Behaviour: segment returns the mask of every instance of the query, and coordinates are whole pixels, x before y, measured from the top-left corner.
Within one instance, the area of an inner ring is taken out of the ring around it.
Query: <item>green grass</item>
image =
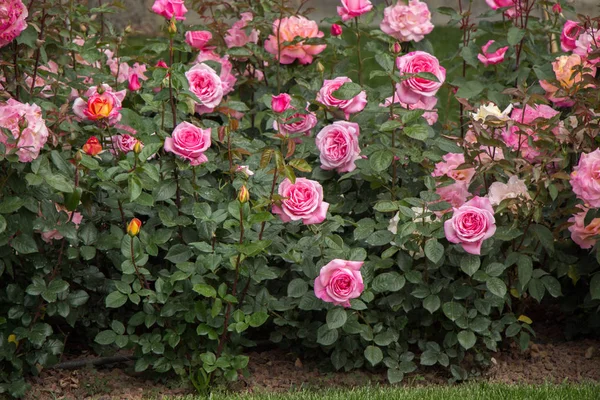
[[[600,399],[600,385],[591,383],[587,384],[539,385],[524,385],[484,384],[473,383],[454,386],[436,386],[416,388],[366,387],[347,390],[338,389],[321,391],[314,391],[310,390],[279,394],[273,393],[251,394],[213,394],[207,398],[214,400],[315,400],[319,399],[328,400],[391,400],[397,399],[406,400],[559,400],[576,399],[587,400]],[[205,398],[200,396],[189,396],[185,397],[172,398],[172,400],[199,400]]]

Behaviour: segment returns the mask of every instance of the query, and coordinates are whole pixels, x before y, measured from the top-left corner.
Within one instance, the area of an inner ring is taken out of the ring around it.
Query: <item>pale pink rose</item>
[[[248,177],[254,175],[254,172],[250,170],[249,166],[243,165],[241,165],[236,167],[236,172],[238,172],[242,173]]]
[[[109,147],[110,152],[115,155],[120,152],[123,153],[127,153],[133,150],[135,145],[139,140],[128,134],[123,134],[121,135],[117,135],[111,136],[111,141],[112,143]],[[144,145],[140,142],[142,149]]]
[[[47,141],[49,134],[48,130],[44,121],[41,108],[35,104],[24,104],[10,98],[4,103],[0,103],[0,136],[0,143],[4,144],[7,154],[15,153],[18,157],[20,162],[31,162],[39,156],[40,151]]]
[[[307,109],[302,113],[297,113],[285,119],[279,123],[275,120],[272,127],[279,132],[284,135],[303,134],[308,137],[311,131],[317,124],[317,119],[315,114]],[[299,142],[298,138],[297,142]]]
[[[568,228],[571,233],[571,239],[583,249],[591,249],[597,242],[596,236],[600,235],[600,218],[595,218],[587,225],[585,225],[585,219],[588,209],[582,206],[582,211],[572,216],[568,221],[572,223]]]
[[[534,128],[545,129],[549,127],[547,122],[543,121],[553,118],[560,113],[546,105],[536,105],[532,106],[526,105],[524,114],[522,109],[514,108],[511,114],[511,119],[517,123],[532,127],[526,127],[520,128],[516,125],[503,129],[502,134],[502,138],[506,144],[514,150],[520,149],[521,156],[532,163],[541,153],[536,147],[529,144],[528,136],[532,138],[533,142],[537,141],[539,138]],[[558,125],[551,130],[555,135],[559,134]]]
[[[465,158],[463,153],[449,153],[443,156],[443,161],[436,163],[434,172],[432,174],[433,177],[447,176],[458,182],[463,182],[468,185],[475,174],[475,168],[458,169],[458,167],[465,163]]]
[[[335,259],[330,262],[321,268],[319,276],[315,279],[314,286],[314,292],[316,297],[324,301],[345,307],[351,307],[350,300],[359,297],[364,289],[363,279],[360,270],[364,263],[361,261],[351,261],[339,259]]]
[[[358,17],[370,11],[373,7],[372,3],[368,0],[341,0],[341,6],[337,6],[337,12],[344,22],[345,21]]]
[[[3,0],[0,4],[0,48],[1,48],[9,44],[25,30],[27,26],[26,20],[28,16],[28,10],[21,0]]]
[[[594,63],[594,64],[598,63],[597,58],[591,59],[591,53],[597,50],[600,46],[600,26],[598,27],[592,28],[580,34],[575,43],[576,47],[573,49],[573,53],[579,55],[579,56],[588,58],[589,61]]]
[[[525,113],[523,115],[523,109],[513,108],[511,115],[511,119],[517,122],[528,125],[530,124],[534,124],[534,121],[538,119],[537,124],[542,126],[546,126],[544,119],[547,120],[551,119],[559,114],[559,112],[548,106],[543,104],[537,104],[533,106],[526,105],[525,109]]]
[[[500,182],[495,182],[490,185],[488,189],[488,197],[492,206],[496,206],[506,199],[515,199],[517,198],[530,199],[530,196],[528,192],[527,187],[524,182],[524,180],[520,180],[517,176],[513,175],[509,179],[507,184]]]
[[[444,201],[450,204],[452,207],[446,210],[440,211],[435,212],[436,215],[441,216],[446,213],[452,211],[452,208],[458,208],[464,204],[471,195],[468,189],[468,183],[459,181],[449,185],[441,186],[436,187],[436,194],[442,197],[440,201]]]
[[[540,80],[539,83],[542,88],[546,91],[545,98],[552,102],[555,106],[560,107],[570,107],[575,104],[575,100],[572,99],[566,96],[562,96],[558,93],[561,92],[560,88],[544,80]]]
[[[571,176],[570,183],[576,196],[585,202],[586,206],[596,208],[600,208],[600,149],[597,149],[590,153],[581,153],[581,157],[577,166],[575,166]]]
[[[105,84],[99,86],[91,87],[85,92],[84,96],[76,99],[73,105],[73,110],[76,116],[80,118],[92,121],[107,119],[110,124],[116,124],[121,118],[120,111],[122,107],[122,102],[126,93],[126,89],[115,93],[112,88]]]
[[[188,11],[185,6],[184,0],[155,0],[155,1],[152,7],[152,11],[166,18],[167,20],[171,20],[174,15],[176,20],[186,20],[185,15]]]
[[[583,31],[583,28],[578,21],[567,20],[564,25],[561,34],[560,38],[561,42],[561,48],[564,52],[573,51],[576,47],[576,41],[579,36]]]
[[[273,205],[272,213],[279,215],[283,222],[297,221],[301,220],[306,225],[320,223],[324,221],[329,207],[329,203],[323,201],[323,188],[319,182],[303,178],[297,178],[294,184],[287,178],[280,183],[278,190],[278,194],[283,198],[280,205]]]
[[[199,62],[184,74],[188,80],[190,91],[196,95],[201,102],[200,106],[204,107],[206,112],[210,112],[221,103],[224,95],[223,85],[221,79],[212,68],[207,65]]]
[[[494,212],[489,199],[476,196],[458,208],[454,208],[452,218],[444,222],[444,229],[447,240],[452,243],[460,244],[467,253],[476,255],[480,255],[481,247],[483,241],[493,236],[496,230]]]
[[[522,13],[517,11],[516,2],[518,0],[486,0],[486,2],[491,8],[495,10],[501,8],[510,7],[503,13],[509,17],[515,17],[516,15]]]
[[[39,66],[34,88],[42,88],[38,94],[42,97],[46,98],[54,96],[52,89],[51,84],[57,80],[52,75],[58,75],[58,64],[53,61],[49,61],[47,66]],[[26,75],[25,82],[27,87],[31,87],[34,78],[30,75]],[[45,80],[42,75],[41,71],[51,74]]]
[[[212,38],[212,33],[208,31],[187,31],[185,34],[185,40],[187,44],[196,49],[201,51],[205,49],[208,43]]]
[[[474,162],[481,165],[489,164],[490,162],[495,161],[504,160],[503,149],[499,147],[489,146],[485,146],[478,143],[477,136],[473,130],[469,129],[466,133],[464,138],[465,142],[469,144],[473,149],[480,152],[474,157]]]
[[[80,212],[71,212],[67,210],[64,206],[55,203],[55,207],[58,212],[64,212],[67,214],[70,221],[75,224],[75,227],[77,230],[82,221],[83,217]],[[50,243],[54,240],[58,240],[63,238],[63,235],[56,229],[44,232],[41,232],[41,237],[46,243]],[[60,222],[57,221],[57,225],[60,225]]]
[[[345,83],[353,81],[347,77],[337,77],[331,80],[325,80],[323,86],[317,94],[316,99],[319,102],[329,107],[334,107],[344,111],[347,120],[350,116],[350,114],[356,113],[362,111],[365,107],[367,103],[366,93],[364,90],[350,100],[339,100],[332,94],[341,87]]]
[[[198,55],[196,59],[196,63],[202,63],[205,61],[214,61],[220,64],[221,68],[219,76],[221,81],[224,96],[228,94],[234,90],[237,79],[233,72],[233,66],[229,60],[229,55],[222,57],[212,51],[201,51]]]
[[[489,47],[493,45],[496,42],[493,40],[489,40],[482,48],[482,53],[478,54],[478,60],[483,63],[486,67],[490,65],[495,65],[503,62],[505,57],[505,53],[506,53],[509,47],[508,46],[499,48],[494,52],[488,52]]]
[[[401,42],[407,42],[412,41],[419,42],[428,34],[433,30],[434,26],[431,22],[431,14],[426,3],[416,0],[410,0],[407,6],[401,1],[384,9],[384,18],[380,25],[381,30]]]
[[[277,60],[282,64],[292,64],[296,59],[302,64],[309,64],[313,61],[313,57],[325,50],[326,45],[305,44],[304,41],[292,44],[285,45],[284,42],[293,42],[296,37],[303,39],[320,38],[324,36],[323,32],[319,30],[317,23],[302,16],[292,16],[277,20],[273,24],[273,34],[269,36],[264,45],[266,51],[274,55]]]
[[[250,63],[246,63],[246,68],[244,72],[244,76],[249,78],[254,79],[257,81],[263,81],[264,79],[264,75],[263,71],[257,68],[253,65]]]
[[[272,110],[277,113],[282,113],[287,110],[291,108],[291,96],[286,93],[280,93],[282,94],[272,96],[271,105]]]
[[[399,104],[403,108],[410,110],[414,110],[421,109],[425,111],[422,116],[430,126],[436,123],[438,119],[438,114],[437,109],[434,108],[437,103],[437,98],[433,97],[424,97],[416,103],[412,104],[408,104],[401,102],[396,91],[394,95],[394,104]],[[389,107],[391,103],[393,97],[387,97],[384,102],[379,105],[381,107]]]
[[[334,36],[340,36],[343,32],[343,30],[341,26],[337,24],[332,24],[330,31],[331,35]]]
[[[253,28],[248,35],[246,31],[247,23],[253,20],[253,15],[249,12],[243,12],[241,16],[240,20],[233,24],[232,28],[228,29],[224,38],[226,44],[228,48],[237,47],[242,47],[249,43],[257,43],[259,39],[259,31]]]
[[[321,168],[325,170],[330,170],[334,169],[341,173],[353,171],[356,168],[355,161],[360,158],[360,149],[358,140],[360,128],[357,123],[342,121],[337,121],[330,125],[326,126],[316,135],[316,145],[320,153]]]
[[[442,85],[446,77],[446,69],[440,65],[437,58],[423,51],[414,51],[396,59],[396,64],[401,75],[408,74],[415,74],[423,72],[427,72],[432,74],[437,78],[438,82],[415,76],[402,81],[401,83],[397,84],[397,93],[400,101],[407,104],[414,104],[421,100],[424,104],[431,100],[429,98],[434,96]]]
[[[534,142],[539,139],[537,134],[535,134],[534,130],[530,129],[521,130],[518,126],[511,126],[511,127],[503,129],[501,136],[506,145],[516,151],[520,150],[521,155],[526,161],[533,162],[542,154],[535,146],[531,146],[527,137],[531,136]]]
[[[204,153],[211,145],[211,128],[203,129],[187,122],[182,122],[174,129],[170,137],[165,138],[164,149],[167,152],[171,152],[180,157],[190,161],[190,165],[194,166],[199,165],[209,160]]]

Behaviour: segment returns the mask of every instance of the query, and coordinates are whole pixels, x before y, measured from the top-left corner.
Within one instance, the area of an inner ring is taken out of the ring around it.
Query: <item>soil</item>
[[[492,364],[478,379],[489,382],[508,383],[528,383],[532,384],[595,381],[600,381],[600,340],[590,339],[567,341],[555,321],[550,318],[546,321],[537,319],[535,327],[537,334],[527,351],[522,352],[514,342],[504,349],[493,355]],[[26,396],[26,400],[41,399],[128,399],[159,398],[163,395],[173,396],[193,393],[193,389],[184,381],[159,382],[147,376],[133,373],[131,363],[94,368],[90,367],[78,370],[45,370],[38,376],[30,379],[32,388]],[[386,384],[385,371],[375,372],[362,371],[342,372],[322,372],[314,361],[307,361],[295,354],[280,349],[249,353],[250,359],[247,376],[243,376],[228,389],[238,392],[282,392],[307,388],[353,387],[369,384]],[[404,385],[445,384],[449,378],[443,370],[428,369],[425,373],[419,372],[405,376]]]

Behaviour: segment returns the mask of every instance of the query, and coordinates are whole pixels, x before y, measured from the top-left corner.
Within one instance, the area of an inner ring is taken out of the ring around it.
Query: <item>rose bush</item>
[[[524,350],[534,337],[535,318],[527,315],[533,304],[565,296],[560,303],[573,323],[566,326],[573,334],[593,329],[600,298],[600,230],[599,81],[597,75],[599,18],[568,20],[558,12],[535,14],[532,0],[487,1],[491,9],[476,20],[465,1],[460,12],[447,7],[440,9],[462,32],[458,53],[433,52],[431,11],[422,1],[377,6],[366,0],[344,0],[321,27],[295,5],[268,0],[252,5],[236,1],[213,7],[200,25],[189,25],[189,10],[206,11],[204,4],[174,0],[156,0],[152,9],[164,18],[162,34],[139,41],[128,28],[120,32],[97,14],[112,11],[107,5],[92,9],[60,1],[32,2],[29,9],[19,0],[0,6],[0,266],[0,392],[21,397],[28,388],[24,377],[55,365],[66,350],[85,345],[100,355],[125,350],[135,359],[134,369],[186,375],[200,392],[221,379],[234,380],[249,362],[244,350],[265,341],[323,360],[331,369],[385,368],[392,384],[420,368],[443,366],[451,380],[464,380],[486,365],[503,341],[514,340]],[[379,29],[368,24],[376,17],[383,19]],[[486,20],[504,15],[505,24]]]

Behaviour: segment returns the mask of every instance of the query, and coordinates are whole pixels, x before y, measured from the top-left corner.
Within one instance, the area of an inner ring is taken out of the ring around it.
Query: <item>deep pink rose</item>
[[[346,21],[364,14],[370,11],[373,7],[372,3],[368,0],[341,0],[341,6],[337,6],[337,14],[341,17],[343,21]]]
[[[203,51],[207,46],[208,42],[212,39],[212,33],[208,31],[187,31],[185,34],[185,42],[193,48]]]
[[[27,25],[26,19],[28,16],[28,10],[21,0],[4,0],[0,5],[0,48],[1,48],[7,45],[20,35],[22,31],[26,29]]]
[[[330,31],[331,35],[334,36],[340,36],[343,32],[343,30],[341,26],[337,24],[332,24]]]
[[[20,162],[31,162],[39,156],[40,151],[48,140],[49,133],[42,115],[42,110],[38,105],[21,103],[9,97],[6,103],[0,103],[0,129],[0,143],[4,143],[7,153],[15,153],[15,148]],[[9,136],[6,135],[10,132]]]
[[[492,9],[497,10],[495,9],[510,7],[503,13],[509,17],[515,17],[517,14],[516,0],[486,0],[486,2]],[[521,14],[520,10],[518,13]],[[522,0],[517,0],[520,1]]]
[[[465,163],[465,158],[463,153],[449,153],[443,156],[443,161],[439,162],[435,165],[435,169],[431,176],[436,177],[440,177],[445,175],[451,178],[457,182],[463,182],[468,185],[475,174],[475,168],[458,169],[458,167]]]
[[[111,137],[112,145],[108,146],[111,153],[115,154],[119,152],[123,153],[127,153],[133,150],[135,145],[139,140],[128,134],[121,135],[115,135]],[[143,148],[143,143],[142,145],[140,141],[140,144]]]
[[[228,30],[224,38],[226,44],[228,48],[237,47],[242,47],[249,43],[257,43],[259,39],[259,33],[256,29],[252,29],[248,35],[246,29],[248,22],[252,21],[253,17],[252,13],[248,12],[241,13],[241,18]]]
[[[598,208],[600,207],[600,149],[597,149],[590,153],[582,153],[578,164],[572,173],[570,182],[574,192],[578,198],[584,201],[587,206]]]
[[[282,93],[276,96],[272,96],[271,105],[272,110],[277,113],[282,113],[288,109],[291,108],[291,96],[286,93]]]
[[[359,269],[365,264],[361,261],[351,261],[338,259],[334,259],[326,265],[321,268],[319,276],[315,279],[314,286],[315,296],[321,300],[345,307],[350,307],[350,300],[359,297],[364,289],[363,279]]]
[[[438,114],[437,109],[433,108],[436,106],[438,100],[434,97],[424,97],[416,103],[412,104],[407,104],[400,101],[397,92],[394,95],[394,104],[399,104],[403,108],[410,110],[414,110],[421,109],[425,111],[422,116],[430,126],[436,123],[438,119]],[[387,97],[384,102],[379,105],[381,107],[389,107],[392,101],[392,97]]]
[[[273,22],[273,34],[264,42],[265,50],[275,56],[281,64],[292,64],[296,59],[302,64],[309,64],[313,61],[313,57],[325,50],[326,45],[306,44],[302,41],[292,44],[284,45],[284,42],[293,42],[297,36],[303,39],[316,38],[320,38],[324,36],[323,32],[319,30],[317,23],[302,16],[291,16]],[[279,36],[279,41],[276,37]]]
[[[341,173],[353,171],[356,168],[355,161],[360,158],[360,149],[358,140],[360,128],[357,123],[342,121],[337,121],[330,125],[326,126],[316,135],[316,145],[320,152],[321,169],[330,170],[334,169]]]
[[[401,42],[407,42],[412,41],[419,42],[428,34],[433,30],[434,26],[431,22],[431,14],[426,3],[416,0],[410,0],[407,6],[401,1],[384,9],[384,17],[380,25],[381,30]]]
[[[58,212],[65,212],[68,216],[69,220],[74,224],[77,230],[81,223],[83,218],[80,212],[71,212],[67,210],[64,206],[55,203],[55,207]],[[54,229],[49,231],[41,232],[41,237],[46,243],[50,243],[54,240],[58,240],[63,238],[63,235],[56,229]],[[61,225],[59,221],[57,221],[57,225]],[[41,211],[39,216],[43,216],[41,213]]]
[[[273,205],[272,213],[279,215],[283,222],[297,221],[300,220],[306,225],[320,223],[325,220],[329,204],[323,201],[323,188],[319,182],[303,178],[297,178],[293,185],[287,177],[279,185],[278,193],[283,199],[280,205]]]
[[[164,17],[169,20],[175,15],[176,20],[186,20],[185,15],[188,11],[185,6],[184,0],[155,0],[155,1],[152,7],[152,11]]]
[[[511,119],[520,124],[530,126],[520,128],[516,125],[502,129],[502,138],[506,144],[514,150],[520,149],[521,156],[532,163],[541,153],[536,147],[529,144],[529,135],[535,143],[539,138],[536,132],[537,128],[544,129],[549,128],[548,123],[544,120],[548,120],[559,114],[559,112],[546,105],[540,105],[531,106],[526,105],[524,114],[522,109],[514,108],[511,114]],[[551,130],[555,135],[559,134],[558,126]]]
[[[311,131],[318,123],[316,116],[313,112],[308,111],[308,102],[307,107],[303,112],[299,112],[281,121],[273,121],[273,128],[284,135],[302,134],[309,136]],[[286,107],[284,111],[294,108],[291,104],[286,104],[287,98],[284,97],[282,100],[277,100],[276,105],[279,110],[282,105]],[[300,143],[299,138],[295,142]]]
[[[600,218],[595,218],[587,225],[585,225],[585,219],[588,209],[582,206],[582,211],[574,215],[567,221],[573,224],[568,228],[571,233],[571,239],[583,249],[591,249],[597,242],[596,236],[600,235]]]
[[[467,253],[479,255],[483,241],[493,236],[496,230],[494,211],[488,198],[484,198],[476,196],[458,208],[454,208],[454,212],[452,218],[444,223],[445,236],[449,242],[460,244]]]
[[[189,160],[192,166],[200,165],[208,160],[204,153],[211,145],[211,129],[203,129],[187,122],[181,122],[173,131],[171,137],[166,137],[164,145],[164,151],[171,152],[180,157]]]
[[[438,82],[415,76],[402,81],[401,83],[397,84],[397,93],[400,101],[407,104],[415,104],[420,100],[427,103],[429,97],[433,97],[442,85],[446,77],[446,69],[440,65],[437,58],[423,51],[414,51],[396,59],[396,64],[401,75],[408,74],[416,74],[422,72],[429,72],[436,76]]]
[[[131,67],[125,62],[119,63],[119,59],[115,57],[113,52],[107,49],[108,50],[103,50],[107,57],[106,65],[109,66],[112,75],[117,78],[117,82],[120,83],[125,82],[130,80],[132,75],[137,75],[139,79],[144,80],[144,81],[148,79],[145,75],[147,68],[145,64],[136,63]]]
[[[583,28],[578,21],[567,20],[564,25],[562,30],[560,39],[561,41],[561,49],[566,52],[573,51],[576,47],[576,41],[580,35],[583,31]]]
[[[224,96],[228,94],[234,90],[237,79],[233,72],[233,66],[229,59],[228,55],[222,57],[212,51],[206,50],[200,52],[197,57],[196,60],[197,63],[202,63],[205,61],[214,61],[220,64],[221,68],[219,76],[220,78]]]
[[[220,104],[224,95],[223,87],[221,79],[212,68],[207,65],[199,62],[184,74],[188,80],[190,91],[196,95],[201,102],[201,106],[205,107],[207,112],[211,112],[216,107]]]
[[[134,92],[137,91],[141,89],[141,84],[140,82],[137,74],[132,74],[129,78],[128,88],[129,90]]]
[[[316,97],[317,101],[329,107],[334,107],[344,111],[347,120],[350,116],[350,114],[356,113],[362,111],[365,107],[367,103],[366,93],[364,90],[351,99],[345,100],[338,99],[332,94],[337,90],[345,83],[353,81],[347,77],[337,77],[331,80],[325,80],[323,85]]]
[[[107,119],[110,124],[117,123],[121,118],[120,111],[122,107],[122,102],[126,93],[126,89],[115,93],[112,88],[105,84],[98,86],[89,88],[85,93],[83,98],[77,98],[73,105],[73,111],[78,117],[92,121]]]
[[[504,62],[505,54],[509,47],[508,46],[499,48],[494,52],[488,52],[489,47],[493,45],[496,42],[493,40],[489,40],[482,48],[482,53],[478,54],[478,60],[483,63],[486,67],[490,65],[494,65]]]

